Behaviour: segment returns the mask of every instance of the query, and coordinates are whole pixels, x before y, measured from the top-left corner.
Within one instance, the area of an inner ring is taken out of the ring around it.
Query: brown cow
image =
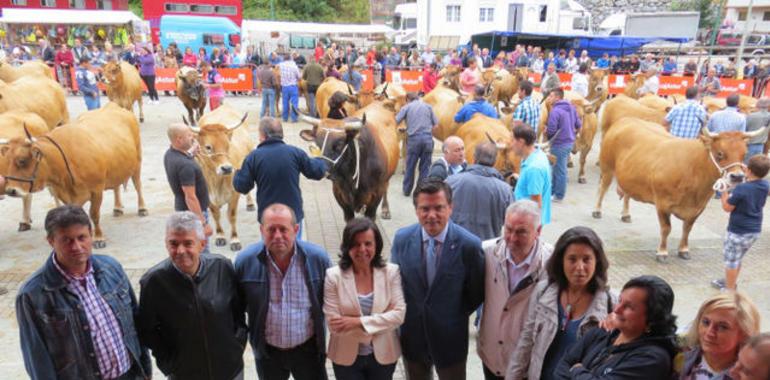
[[[322,148],[321,155],[332,163],[328,176],[333,182],[333,193],[344,214],[346,222],[352,219],[356,212],[363,212],[366,217],[375,220],[378,205],[382,202],[381,218],[391,219],[387,195],[389,181],[396,169],[399,157],[399,150],[393,101],[376,101],[353,113],[350,118],[344,120],[318,119],[300,114],[302,120],[314,126],[312,130],[304,130],[299,134],[304,140],[313,142]]]
[[[0,80],[7,82],[12,82],[24,76],[39,77],[45,77],[54,80],[53,74],[50,67],[40,60],[36,60],[24,62],[21,66],[15,67],[6,61],[4,60],[0,60]]]
[[[639,97],[637,90],[642,87],[646,79],[645,75],[642,73],[631,74],[629,82],[626,85],[623,94],[629,97],[634,99],[638,99]]]
[[[130,111],[133,112],[133,104],[137,101],[139,109],[139,121],[144,122],[142,91],[143,93],[142,81],[136,68],[127,62],[110,61],[105,66],[103,72],[103,80],[106,86],[106,92],[109,100]]]
[[[459,92],[461,91],[459,77],[463,70],[462,66],[452,65],[447,65],[440,70],[438,75],[441,80],[439,83],[443,83],[447,87],[456,91]]]
[[[622,222],[630,222],[629,199],[655,205],[659,219],[661,239],[657,252],[657,261],[665,261],[667,257],[667,239],[671,229],[670,218],[672,214],[683,221],[683,230],[678,252],[680,258],[689,258],[688,239],[692,226],[714,195],[713,187],[717,181],[742,181],[744,175],[741,169],[742,160],[747,150],[746,141],[756,134],[765,132],[764,128],[749,134],[738,132],[728,132],[713,134],[704,129],[700,139],[682,139],[669,135],[660,125],[636,118],[623,118],[615,122],[603,140],[600,153],[601,181],[594,217],[600,218],[603,198],[613,179],[617,178],[619,192],[623,193],[623,205]]]
[[[66,95],[60,84],[50,78],[39,77],[24,77],[10,83],[0,82],[0,113],[10,110],[25,110],[39,115],[46,123],[49,129],[65,123],[69,122],[69,115],[66,104]]]
[[[663,125],[667,112],[650,108],[641,104],[636,100],[623,95],[619,95],[614,98],[605,102],[599,110],[599,127],[602,132],[602,136],[606,135],[609,129],[615,122],[624,117],[633,117]]]
[[[706,109],[709,115],[719,110],[726,108],[726,99],[708,96],[706,96],[701,99],[701,103]],[[738,108],[741,113],[748,114],[755,111],[758,99],[740,94]]]
[[[454,121],[454,117],[464,104],[467,97],[460,94],[460,92],[443,84],[439,84],[433,90],[423,97],[423,101],[432,106],[435,113],[438,119],[438,126],[433,129],[433,136],[442,141],[448,137],[455,134],[460,125]]]
[[[464,141],[466,160],[469,164],[474,163],[474,157],[475,147],[479,144],[491,141],[498,145],[497,158],[494,166],[504,177],[509,178],[511,174],[520,172],[521,158],[514,152],[512,142],[513,136],[509,126],[504,125],[502,121],[477,113],[468,121],[460,126],[455,135]]]
[[[40,191],[46,186],[50,187],[54,195],[64,203],[81,205],[90,201],[89,213],[94,225],[94,248],[104,248],[106,244],[100,224],[100,211],[104,189],[114,189],[115,200],[114,215],[119,216],[124,213],[119,188],[131,179],[137,192],[139,217],[147,215],[141,187],[141,144],[138,124],[134,114],[111,102],[101,108],[83,113],[72,123],[56,129],[36,139],[31,137],[13,139],[1,150],[8,160],[6,195],[22,197],[32,192]]]
[[[638,102],[642,105],[668,113],[675,104],[676,106],[676,102],[675,98],[664,98],[660,96],[649,94],[639,97]]]
[[[199,121],[199,127],[191,127],[197,138],[200,148],[195,158],[201,167],[209,192],[210,203],[209,207],[216,226],[215,246],[223,246],[227,244],[221,222],[220,208],[227,203],[228,209],[228,220],[231,228],[230,241],[230,249],[235,252],[241,249],[237,231],[237,210],[240,194],[233,189],[233,175],[236,170],[240,169],[242,162],[255,146],[248,133],[246,120],[248,113],[244,114],[225,104],[213,111],[203,116]],[[254,201],[247,195],[247,209],[254,210]]]
[[[192,125],[196,125],[199,120],[203,115],[205,110],[207,97],[200,73],[196,69],[185,66],[178,70],[175,76],[176,94],[188,112],[188,120]]]
[[[499,102],[503,102],[505,107],[511,106],[511,99],[518,93],[519,83],[527,79],[526,71],[517,70],[513,73],[506,72],[500,72],[494,69],[486,69],[482,74],[482,83],[486,89],[486,100],[497,108]]]
[[[345,82],[332,77],[326,77],[319,87],[316,93],[316,108],[321,118],[327,118],[329,110],[328,100],[337,92],[341,92],[347,94],[349,99],[345,104],[344,107],[348,115],[352,115],[358,108],[358,99],[350,86]]]
[[[587,100],[593,104],[594,111],[598,111],[601,106],[608,98],[608,70],[598,69],[592,69],[589,74],[589,79],[588,77],[589,84],[588,89],[589,91],[586,97]]]
[[[28,132],[31,137],[38,137],[48,132],[49,129],[44,120],[36,114],[25,111],[12,110],[4,113],[0,114],[0,146],[5,145],[12,139],[17,138],[25,138]],[[22,219],[19,224],[18,231],[20,232],[29,230],[31,227],[31,218],[30,214],[32,195],[30,192],[22,197],[23,205],[23,210]],[[0,155],[0,175],[8,175],[7,169],[9,163],[4,155]],[[0,198],[5,194],[5,186],[0,187]]]

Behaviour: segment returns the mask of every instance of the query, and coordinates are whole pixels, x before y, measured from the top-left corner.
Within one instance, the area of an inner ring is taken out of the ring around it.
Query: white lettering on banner
[[[392,71],[391,81],[393,84],[402,85],[401,71]]]
[[[165,32],[164,37],[168,39],[172,40],[180,44],[188,43],[197,39],[197,35],[193,33],[173,32]]]
[[[621,75],[617,75],[619,76],[616,76],[615,85],[617,87],[624,87],[625,85],[625,77]]]
[[[245,75],[243,79],[242,79],[239,74],[238,78],[232,77],[223,77],[223,83],[234,84],[236,84],[240,82],[245,80]]]
[[[170,76],[157,76],[156,79],[156,83],[175,83],[175,78]]]
[[[237,76],[238,81],[245,81],[246,79],[246,75],[243,73],[239,73]]]

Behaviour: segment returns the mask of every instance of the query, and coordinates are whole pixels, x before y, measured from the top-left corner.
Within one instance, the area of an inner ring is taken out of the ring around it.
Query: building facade
[[[725,19],[725,23],[732,26],[736,32],[743,32],[747,21],[749,21],[749,31],[753,33],[770,33],[770,0],[753,0],[751,16],[748,15],[748,6],[749,0],[728,0],[726,7]]]

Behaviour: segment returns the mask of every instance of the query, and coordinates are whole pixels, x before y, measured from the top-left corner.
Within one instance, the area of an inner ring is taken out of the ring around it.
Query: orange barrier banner
[[[392,83],[400,85],[408,92],[418,92],[422,90],[422,71],[410,70],[387,70],[386,75],[386,81]]]
[[[738,93],[742,95],[749,96],[752,94],[753,80],[741,80],[721,78],[720,80],[721,90],[717,95],[719,97],[726,97],[734,93]]]
[[[362,85],[361,89],[368,90],[373,90],[374,88],[374,78],[373,71],[371,70],[363,70],[359,72],[362,75],[363,79]]]
[[[250,69],[238,68],[222,68],[217,70],[223,78],[223,87],[225,91],[249,91],[253,90],[253,76]]]
[[[663,96],[678,94],[684,94],[687,88],[694,85],[694,81],[693,77],[675,76],[659,76],[659,86],[658,95]]]
[[[176,68],[157,68],[155,82],[156,90],[161,91],[176,91],[175,76],[178,69]]]

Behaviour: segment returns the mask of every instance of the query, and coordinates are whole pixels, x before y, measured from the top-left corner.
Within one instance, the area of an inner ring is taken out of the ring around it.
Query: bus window
[[[236,15],[237,13],[237,8],[234,6],[215,6],[215,13],[217,14],[230,15]]]
[[[174,3],[166,3],[165,6],[165,10],[168,12],[189,12],[189,9],[187,4]]]
[[[224,35],[220,34],[203,33],[203,43],[207,45],[216,45],[223,44],[225,39],[224,40]]]
[[[190,6],[190,12],[194,13],[203,14],[209,14],[214,13],[214,7],[210,5],[200,5],[196,4]]]
[[[416,29],[417,27],[417,23],[416,18],[407,18],[406,17],[405,22],[406,25],[404,29]]]

